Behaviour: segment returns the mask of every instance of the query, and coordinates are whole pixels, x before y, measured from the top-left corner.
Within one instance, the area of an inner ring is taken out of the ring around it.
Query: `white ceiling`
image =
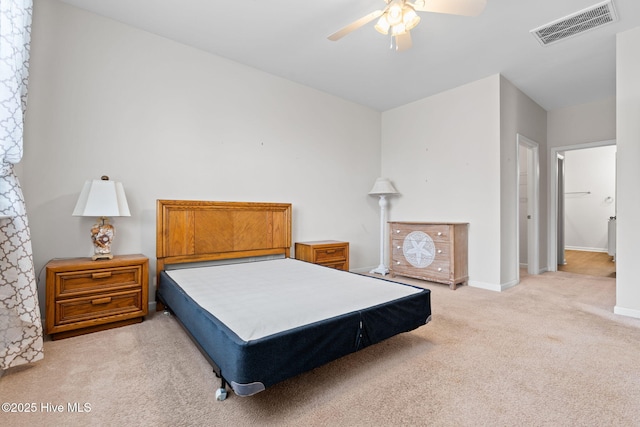
[[[487,0],[487,7],[479,17],[465,17],[421,12],[422,22],[412,31],[413,47],[403,53],[389,49],[389,38],[375,31],[373,22],[336,42],[327,40],[327,36],[355,20],[385,5],[383,0],[94,0],[61,0],[67,3],[168,38],[381,111],[387,110],[499,72],[547,110],[584,103],[615,95],[615,33],[640,26],[640,0],[613,0],[619,21],[543,48],[528,31],[601,2],[601,0]]]

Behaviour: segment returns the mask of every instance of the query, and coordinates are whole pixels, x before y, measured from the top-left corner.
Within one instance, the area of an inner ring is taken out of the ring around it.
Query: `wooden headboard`
[[[175,264],[279,254],[289,257],[291,245],[291,204],[277,203],[233,202],[174,200],[157,200],[157,234],[156,239],[157,275],[164,269],[166,264]]]

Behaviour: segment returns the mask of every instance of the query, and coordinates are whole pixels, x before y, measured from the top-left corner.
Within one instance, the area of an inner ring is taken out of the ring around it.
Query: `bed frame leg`
[[[213,370],[213,371],[216,376],[217,377],[221,379],[221,383],[220,388],[217,389],[215,393],[216,399],[216,400],[221,401],[225,400],[227,396],[227,392],[226,387],[227,383],[223,376],[214,369]]]

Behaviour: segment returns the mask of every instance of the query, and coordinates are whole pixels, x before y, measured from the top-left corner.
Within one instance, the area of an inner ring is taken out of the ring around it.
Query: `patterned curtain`
[[[43,358],[43,338],[32,253],[30,234],[23,195],[13,167],[21,160],[23,151],[23,126],[26,103],[30,34],[33,4],[31,0],[0,0],[0,369],[4,370],[10,367],[32,362]]]

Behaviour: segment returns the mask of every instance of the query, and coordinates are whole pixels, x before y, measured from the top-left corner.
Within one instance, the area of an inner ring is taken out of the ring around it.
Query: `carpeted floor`
[[[0,413],[0,425],[23,426],[51,425],[244,426],[373,426],[640,426],[640,320],[614,315],[615,280],[560,272],[523,277],[521,284],[501,294],[465,286],[453,291],[446,286],[406,280],[432,289],[433,321],[417,330],[400,335],[286,381],[252,397],[242,398],[231,394],[225,402],[216,402],[214,392],[219,384],[210,367],[173,318],[156,313],[140,324],[44,344],[46,359],[31,366],[11,369],[0,378],[2,402],[35,403],[36,413]],[[69,412],[68,405],[89,403],[91,412]],[[62,412],[53,412],[49,404],[63,406]]]

